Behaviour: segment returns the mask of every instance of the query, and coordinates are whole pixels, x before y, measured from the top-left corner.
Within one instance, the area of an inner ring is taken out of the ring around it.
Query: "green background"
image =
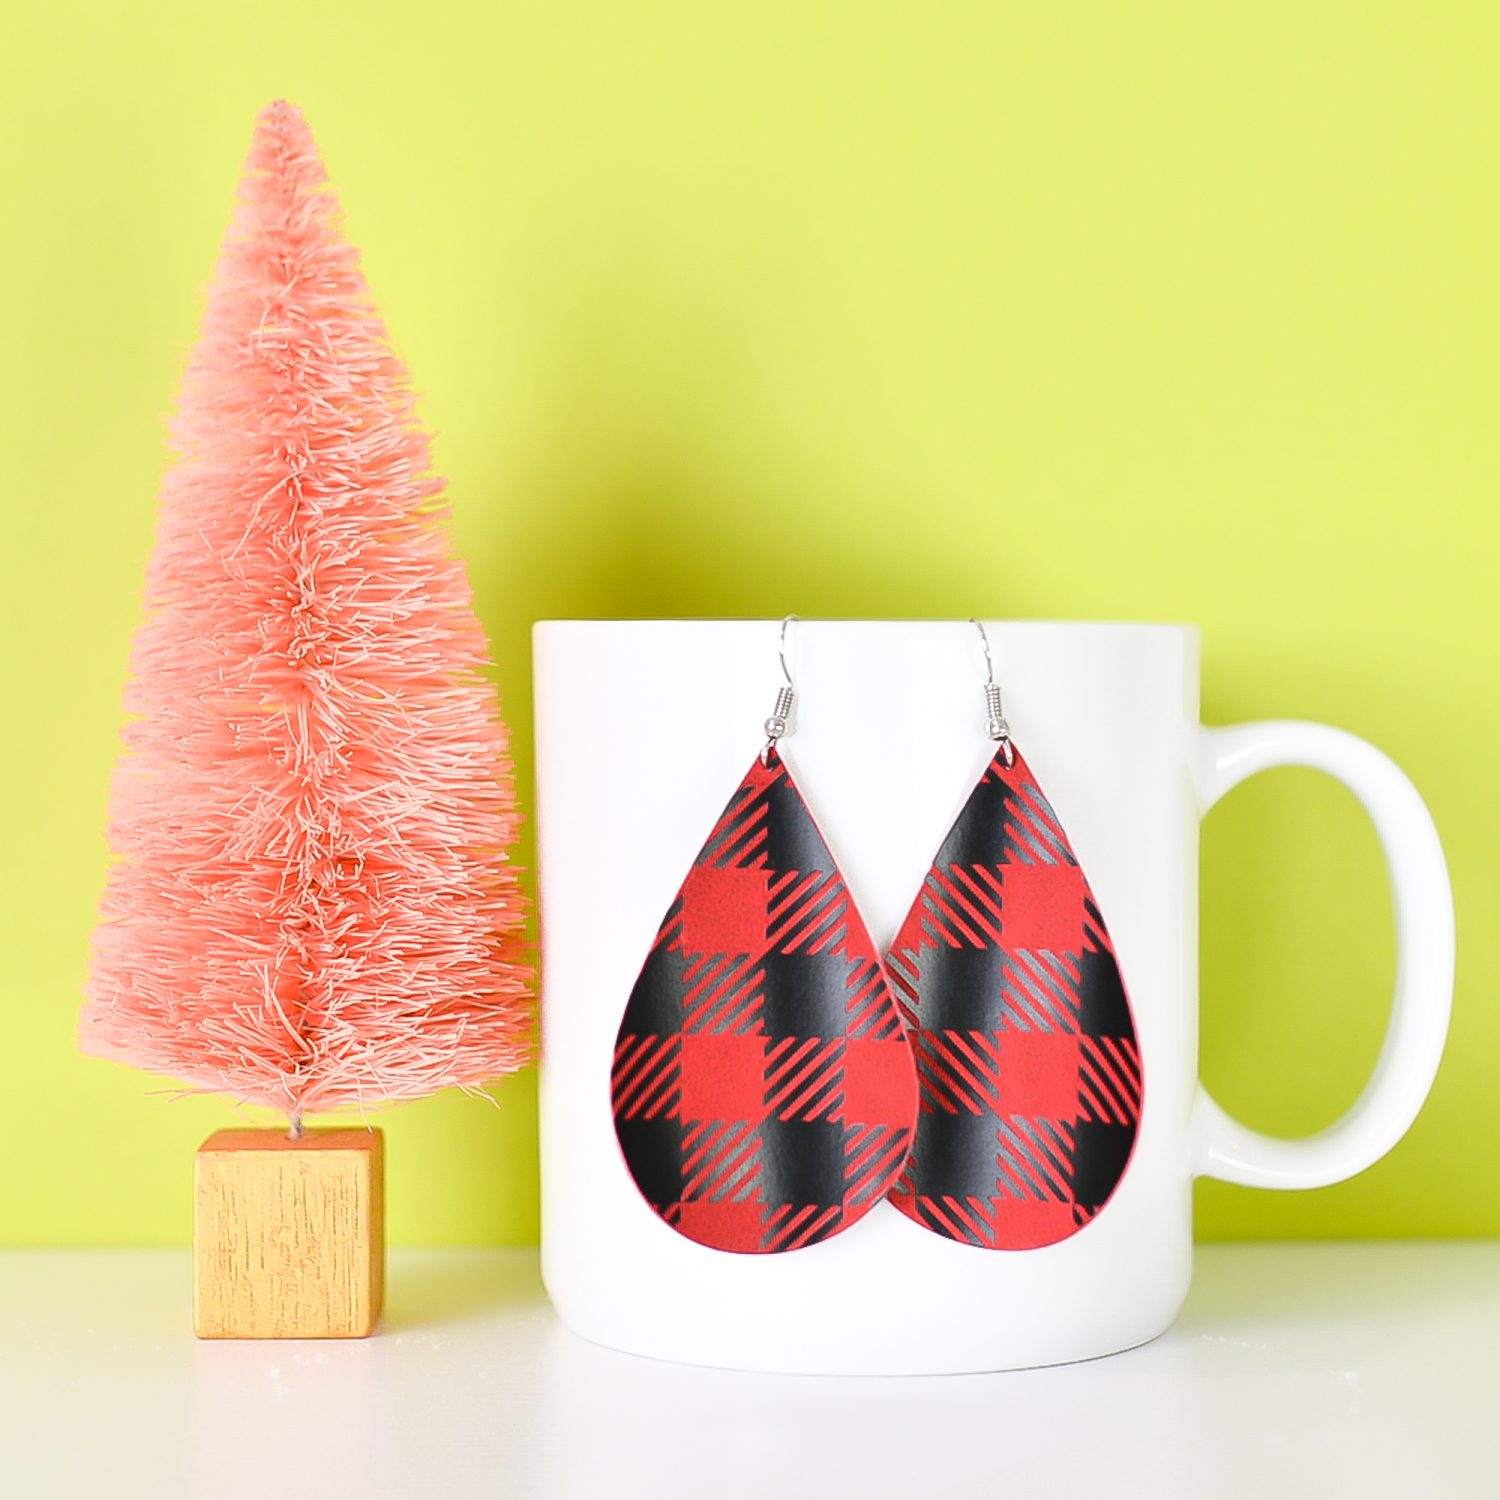
[[[187,4],[52,4],[14,6],[0,90],[4,316],[7,881],[0,1063],[0,1243],[166,1243],[187,1239],[191,1152],[234,1114],[224,1101],[150,1098],[159,1081],[74,1054],[73,1028],[105,855],[100,829],[163,452],[162,435],[258,108],[280,94],[301,105],[318,137],[374,289],[423,395],[517,744],[521,793],[531,803],[528,625],[538,616],[641,615],[1114,617],[1192,620],[1204,627],[1205,719],[1312,716],[1373,738],[1407,768],[1431,804],[1451,860],[1460,920],[1459,987],[1450,1049],[1427,1111],[1391,1157],[1350,1184],[1300,1195],[1199,1186],[1199,1231],[1209,1236],[1470,1234],[1500,1231],[1500,1155],[1488,1151],[1497,1045],[1496,396],[1500,19],[1492,3],[772,4]],[[1203,1073],[1228,1109],[1281,1134],[1328,1124],[1357,1094],[1379,1047],[1394,957],[1375,839],[1346,793],[1308,772],[1278,772],[1236,793],[1205,826]],[[402,1242],[527,1242],[537,1233],[534,1084],[528,1075],[497,1089],[497,1109],[455,1095],[389,1111],[392,1236]]]

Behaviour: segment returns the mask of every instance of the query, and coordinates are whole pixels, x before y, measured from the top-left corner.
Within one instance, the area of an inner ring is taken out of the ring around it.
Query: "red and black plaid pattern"
[[[1059,821],[1019,753],[1008,768],[1001,751],[992,760],[945,840],[886,960],[916,1056],[921,1092],[914,1149],[891,1201],[914,1221],[955,1240],[991,1249],[1024,1249],[1052,1244],[1073,1234],[1097,1214],[1122,1178],[1133,1149],[1142,1105],[1142,1072],[1132,1013],[1105,924]]]
[[[613,1057],[612,1100],[616,1132],[629,1173],[652,1208],[680,1234],[714,1249],[755,1253],[787,1251],[820,1242],[857,1221],[888,1193],[906,1164],[917,1110],[917,1085],[912,1056],[884,969],[829,850],[774,746],[764,762],[757,758],[715,826],[663,921],[628,1003]]]

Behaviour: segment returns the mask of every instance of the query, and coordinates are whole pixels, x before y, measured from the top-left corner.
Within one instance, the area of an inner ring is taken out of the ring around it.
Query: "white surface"
[[[704,1370],[637,1359],[582,1342],[559,1325],[543,1297],[532,1252],[401,1252],[392,1257],[390,1313],[376,1338],[350,1343],[199,1343],[191,1337],[189,1259],[183,1252],[0,1252],[0,1492],[9,1500],[179,1500],[297,1496],[328,1500],[635,1500],[920,1500],[941,1495],[1069,1500],[1093,1492],[1123,1497],[1464,1497],[1496,1494],[1493,1448],[1500,1340],[1500,1244],[1452,1243],[1202,1246],[1194,1288],[1178,1325],[1153,1344],[1093,1363],[995,1375],[879,1379],[784,1377]]]
[[[756,1369],[869,1373],[983,1370],[1073,1359],[1129,1347],[1160,1332],[1176,1315],[1191,1276],[1191,1174],[1286,1160],[1205,1100],[1194,1117],[1197,1082],[1197,851],[1199,814],[1240,777],[1285,759],[1310,759],[1349,781],[1375,813],[1385,844],[1418,851],[1402,879],[1404,1003],[1358,1130],[1300,1150],[1291,1163],[1356,1170],[1401,1134],[1424,1094],[1444,1033],[1452,948],[1432,913],[1448,899],[1440,852],[1415,792],[1379,752],[1333,730],[1271,725],[1205,733],[1197,727],[1199,640],[1190,626],[1024,623],[987,625],[1011,730],[1070,837],[1109,926],[1135,1015],[1145,1082],[1140,1138],[1120,1188],[1096,1220],[1068,1241],[1024,1253],[983,1253],[930,1233],[884,1204],[835,1239],[787,1256],[725,1256],[676,1235],[645,1205],[623,1165],[610,1119],[609,1069],[620,1018],[657,926],[711,827],[757,752],[780,679],[777,621],[548,621],[534,627],[542,974],[543,1275],[565,1322],[588,1338],[633,1352]],[[951,823],[994,749],[986,735],[979,636],[966,622],[814,621],[792,626],[787,654],[799,701],[781,752],[822,828],[878,946],[888,947]],[[1261,1185],[1305,1186],[1297,1171],[1260,1173]]]

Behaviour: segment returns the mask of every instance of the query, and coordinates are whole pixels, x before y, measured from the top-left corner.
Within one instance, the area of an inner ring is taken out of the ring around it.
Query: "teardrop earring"
[[[917,1077],[901,1017],[870,935],[778,748],[790,728],[796,696],[786,659],[787,616],[781,627],[782,684],[765,727],[767,739],[703,846],[663,920],[627,1004],[615,1047],[611,1087],[615,1131],[628,1172],[653,1211],[679,1234],[713,1249],[747,1253],[787,1252],[828,1239],[861,1219],[895,1184],[907,1160],[917,1108]]]
[[[1107,928],[1072,847],[1029,767],[1012,742],[983,625],[976,620],[988,673],[983,689],[995,753],[944,841],[887,958],[887,966],[912,1040],[922,1092],[915,1142],[908,1168],[890,1199],[904,1214],[937,1233],[980,1248],[1017,1250],[1049,1245],[1075,1234],[1099,1212],[1123,1176],[1135,1143],[1142,1104],[1142,1075],[1133,1015]]]

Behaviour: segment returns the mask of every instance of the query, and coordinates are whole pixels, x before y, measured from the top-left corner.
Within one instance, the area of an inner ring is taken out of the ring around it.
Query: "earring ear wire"
[[[772,714],[763,722],[767,740],[760,753],[762,766],[768,765],[770,756],[778,741],[790,731],[796,695],[794,684],[787,663],[786,650],[788,625],[793,622],[800,623],[800,616],[790,614],[782,619],[778,654],[785,683],[778,689]]]
[[[970,623],[975,626],[979,634],[984,652],[987,674],[983,689],[988,717],[987,730],[989,737],[999,743],[1007,768],[1013,767],[1015,756],[1008,723],[1004,716],[1000,687],[996,682],[989,640],[984,625],[976,617],[970,617]]]

